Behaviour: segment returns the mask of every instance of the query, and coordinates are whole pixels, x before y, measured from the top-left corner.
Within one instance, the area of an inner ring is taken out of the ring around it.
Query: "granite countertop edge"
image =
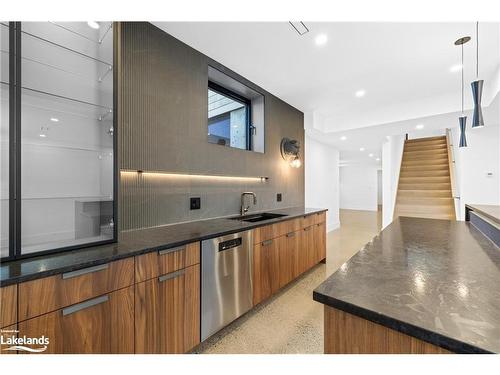
[[[268,210],[264,212],[285,212],[293,210],[303,210],[304,212],[291,213],[283,217],[266,220],[260,222],[250,223],[245,222],[243,227],[224,230],[218,230],[207,234],[195,236],[178,241],[166,242],[152,246],[133,246],[129,249],[124,249],[122,253],[99,257],[96,259],[75,261],[75,263],[60,267],[56,267],[52,269],[14,276],[6,276],[0,280],[0,287],[2,287],[64,273],[84,268],[95,266],[106,263],[161,250],[177,247],[190,243],[240,232],[255,229],[260,227],[294,219],[303,216],[307,216],[328,211],[328,209],[322,209],[299,207],[291,207],[282,209]],[[4,267],[14,263],[22,264],[24,262],[36,262],[38,257],[41,262],[45,260],[63,255],[75,254],[76,255],[91,251],[97,251],[106,247],[119,244],[121,241],[107,245],[92,246],[66,252],[56,252],[52,254],[43,255],[21,259],[0,262],[0,266]],[[224,219],[231,220],[231,217],[225,217],[195,221],[187,223],[174,224],[151,228],[140,229],[127,232],[139,232],[153,230],[161,230],[163,226],[171,228],[177,225],[201,223],[208,223],[212,221]],[[249,215],[257,213],[252,212],[247,214]]]
[[[455,353],[462,354],[494,354],[494,353],[472,345],[459,341],[436,332],[431,331],[377,312],[328,296],[314,290],[313,293],[313,300],[328,306],[354,315],[410,336],[440,347]]]

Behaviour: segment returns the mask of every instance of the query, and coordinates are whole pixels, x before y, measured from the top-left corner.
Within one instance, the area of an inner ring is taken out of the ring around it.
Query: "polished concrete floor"
[[[381,212],[346,210],[340,210],[340,228],[329,233],[327,237],[327,264],[320,264],[283,289],[269,300],[261,304],[213,336],[193,351],[198,353],[241,354],[250,354],[273,353],[277,354],[294,353],[323,353],[323,310],[322,305],[312,300],[312,291],[327,277],[336,271],[340,266],[357,252],[379,232],[381,227]]]

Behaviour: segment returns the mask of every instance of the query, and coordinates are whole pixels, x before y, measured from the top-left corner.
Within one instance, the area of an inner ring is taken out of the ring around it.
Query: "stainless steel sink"
[[[267,213],[262,213],[250,215],[245,215],[232,218],[230,219],[232,220],[236,220],[248,222],[257,222],[278,218],[282,217],[287,216],[289,216],[285,214]]]

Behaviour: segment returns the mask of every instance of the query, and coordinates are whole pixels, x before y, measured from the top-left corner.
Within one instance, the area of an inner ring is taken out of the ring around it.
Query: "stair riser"
[[[445,150],[437,150],[417,151],[408,151],[404,150],[403,157],[440,157],[444,156],[447,157],[448,155],[446,148]]]
[[[446,142],[446,136],[434,136],[436,137],[431,137],[421,138],[406,140],[405,142],[410,144],[426,142],[437,141],[442,141]]]
[[[438,177],[449,176],[449,173],[447,169],[445,170],[438,170],[432,171],[434,170],[428,171],[429,170],[411,171],[402,171],[400,175],[400,178],[413,177]]]
[[[446,159],[440,159],[438,160],[434,159],[422,159],[418,160],[404,160],[402,161],[402,165],[403,167],[410,166],[415,166],[434,165],[448,165],[448,160]]]
[[[401,176],[399,182],[401,184],[423,183],[450,183],[450,179],[449,176],[429,177],[407,177]]]
[[[398,197],[397,201],[398,205],[415,205],[430,206],[428,205],[435,206],[455,206],[452,198],[434,198],[412,197]]]
[[[456,219],[454,214],[419,214],[405,213],[401,213],[395,212],[394,218],[395,216],[395,218],[399,216],[406,217],[428,218],[433,219],[451,220],[455,220]]]
[[[399,183],[399,189],[402,190],[451,190],[451,184],[449,183],[434,183],[418,184],[414,183],[408,184],[403,184]]]
[[[409,152],[426,151],[443,150],[447,150],[447,146],[444,142],[443,144],[433,145],[424,146],[418,145],[405,145],[405,146],[404,150]]]
[[[451,190],[440,190],[442,191],[436,190],[399,190],[398,193],[398,198],[402,199],[406,197],[417,198],[450,198],[452,197]]]
[[[415,155],[417,156],[409,155],[403,155],[402,163],[403,161],[403,163],[407,161],[427,161],[429,160],[434,161],[437,163],[447,163],[448,161],[448,155],[446,154],[440,154],[438,155]]]
[[[410,165],[402,166],[401,173],[406,172],[427,171],[447,171],[450,169],[449,168],[448,164],[430,165],[424,165],[424,166],[416,164],[415,165],[409,164]]]

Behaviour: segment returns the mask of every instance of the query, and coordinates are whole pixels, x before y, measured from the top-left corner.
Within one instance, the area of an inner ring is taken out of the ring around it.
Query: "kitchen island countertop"
[[[454,352],[465,353],[500,352],[500,249],[468,222],[401,217],[392,223],[318,287],[314,290],[313,299],[330,307],[341,310]]]

